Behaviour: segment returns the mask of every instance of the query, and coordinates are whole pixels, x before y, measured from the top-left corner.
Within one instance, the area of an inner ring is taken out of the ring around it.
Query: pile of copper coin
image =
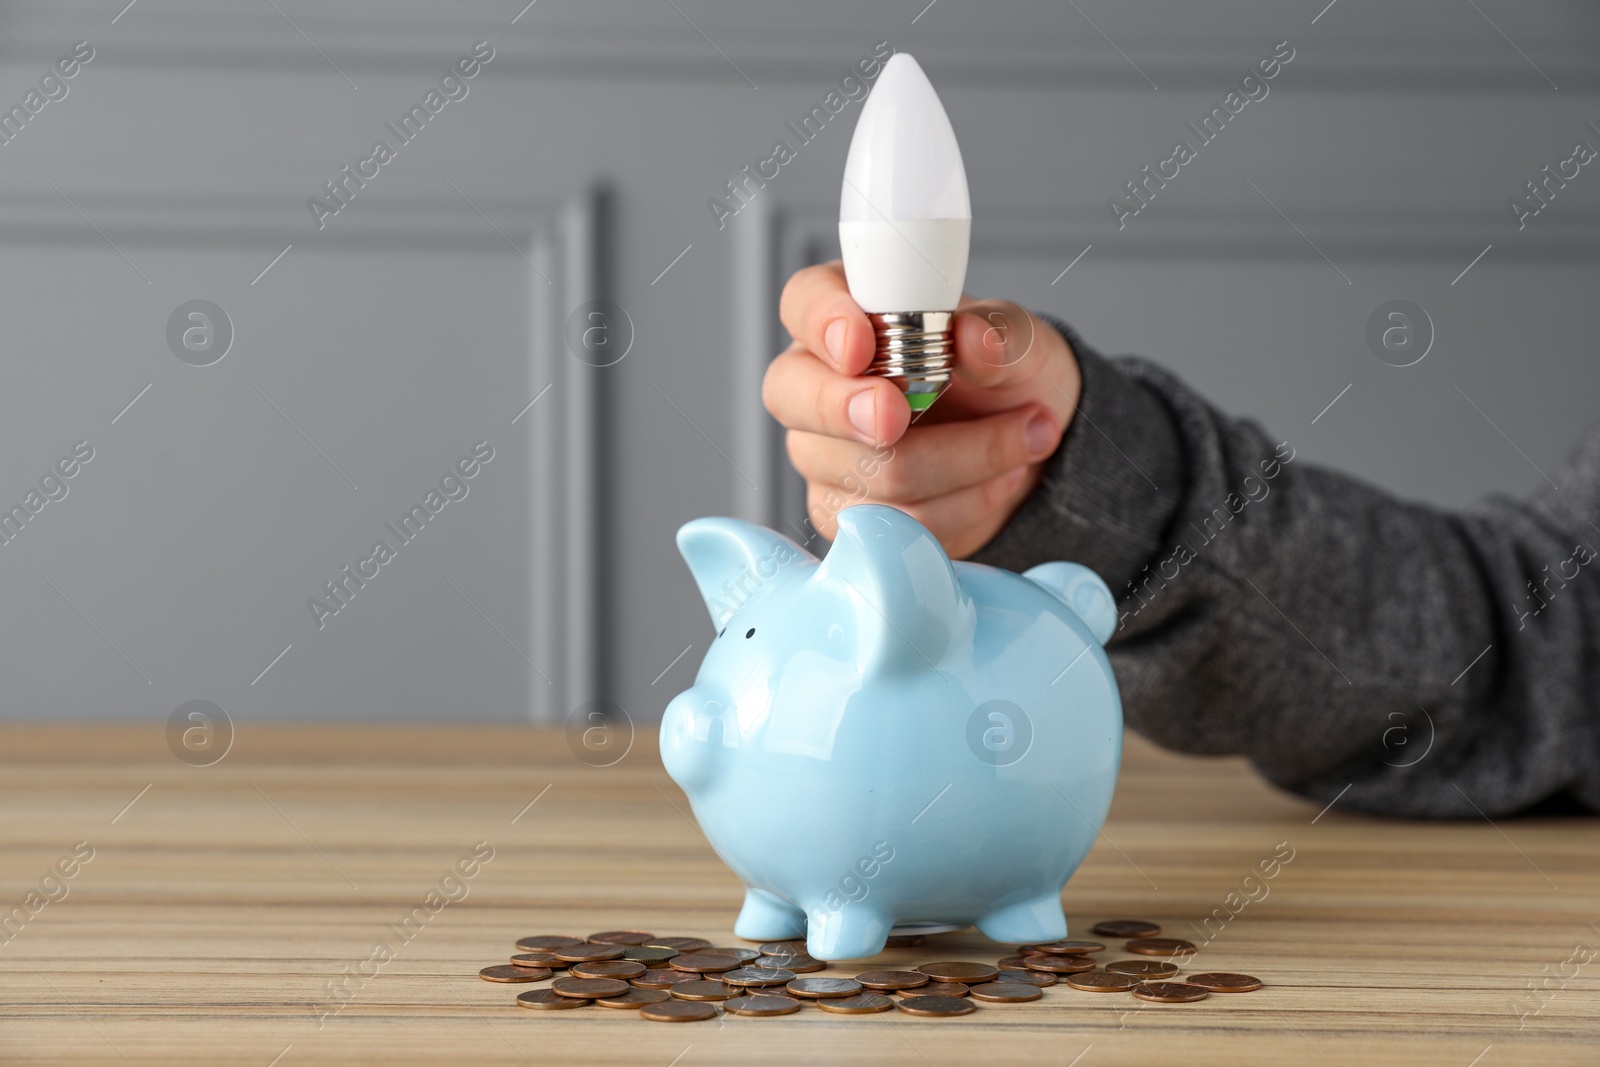
[[[1177,982],[1179,964],[1197,951],[1192,941],[1161,938],[1158,924],[1134,920],[1112,920],[1093,926],[1095,936],[1125,940],[1125,951],[1144,958],[1113,961],[1098,969],[1093,955],[1107,949],[1100,941],[1074,940],[1019,946],[1015,954],[991,964],[959,961],[926,963],[912,968],[823,974],[829,965],[808,955],[801,941],[768,942],[755,948],[716,947],[702,938],[657,936],[643,931],[604,931],[586,938],[541,934],[520,939],[508,964],[485,967],[479,974],[486,981],[525,984],[551,981],[548,986],[523,992],[516,999],[520,1006],[540,1010],[567,1010],[591,1006],[636,1010],[643,1019],[667,1022],[701,1021],[723,1014],[756,1017],[789,1016],[809,1003],[824,1012],[852,1015],[892,1011],[925,1018],[969,1015],[985,1004],[1018,1004],[1041,1000],[1044,989],[1059,983],[1077,991],[1127,994],[1152,1003],[1186,1003],[1204,999],[1211,993],[1250,992],[1263,984],[1249,975],[1215,972],[1192,974]],[[911,948],[925,943],[923,936],[890,937],[888,948]]]

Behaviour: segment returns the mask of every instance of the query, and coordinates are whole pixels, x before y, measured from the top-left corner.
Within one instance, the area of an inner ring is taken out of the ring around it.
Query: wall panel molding
[[[608,368],[589,365],[575,356],[568,342],[568,316],[610,297],[613,201],[606,187],[596,184],[569,199],[536,246],[542,249],[528,271],[536,401],[526,414],[534,421],[535,484],[532,491],[534,580],[530,598],[537,654],[532,721],[561,722],[586,701],[609,698],[605,679],[609,665],[603,633],[614,597],[605,562],[608,558],[612,458],[604,430],[604,414],[609,403]]]
[[[785,281],[796,269],[816,260],[803,232],[772,199],[755,200],[732,221],[731,279],[732,441],[737,464],[732,490],[737,516],[779,530],[804,543],[812,532],[804,523],[805,507],[804,482],[788,461],[784,430],[766,411],[762,401],[762,385],[768,364],[790,341],[779,317],[779,299]]]
[[[996,10],[986,5],[942,5],[915,25],[897,8],[865,13],[849,0],[779,7],[728,0],[696,0],[683,5],[694,25],[667,4],[609,2],[601,13],[539,5],[511,24],[519,5],[490,0],[342,0],[337,4],[282,0],[293,27],[268,6],[237,8],[184,0],[139,7],[110,27],[101,6],[86,2],[12,4],[0,20],[9,56],[50,57],[65,44],[88,36],[104,48],[96,63],[178,70],[281,70],[337,79],[329,60],[352,79],[397,74],[433,77],[473,40],[489,39],[498,51],[492,69],[496,78],[749,84],[831,82],[853,58],[881,38],[939,65],[940,84],[1017,89],[1150,89],[1146,76],[1164,91],[1212,91],[1221,71],[1242,68],[1285,37],[1316,60],[1297,73],[1298,88],[1310,92],[1421,92],[1549,94],[1551,80],[1566,92],[1600,89],[1600,68],[1591,60],[1599,41],[1582,4],[1490,5],[1490,12],[1518,43],[1515,49],[1473,7],[1445,0],[1335,9],[1311,25],[1312,10],[1267,0],[1211,6],[1173,2],[1122,6],[1099,1],[1083,9],[1118,45],[1114,51],[1079,12],[1052,0],[1020,0]],[[710,52],[695,26],[710,27],[729,64]],[[327,56],[307,47],[296,26]],[[1537,58],[1537,70],[1516,50]]]
[[[1215,188],[1194,191],[1185,202],[1177,199],[1187,191],[1175,190],[1118,232],[1108,207],[1109,194],[1093,205],[1059,201],[1014,202],[997,209],[974,208],[973,253],[979,255],[1070,258],[1088,242],[1094,242],[1094,258],[1166,262],[1174,259],[1215,260],[1316,260],[1318,254],[1241,180],[1241,195],[1227,204],[1216,203]],[[1574,198],[1561,203],[1561,224],[1543,227],[1535,219],[1519,234],[1504,199],[1415,209],[1383,210],[1360,204],[1341,206],[1284,197],[1276,201],[1324,251],[1367,260],[1417,262],[1475,254],[1488,240],[1496,243],[1496,256],[1523,262],[1594,262],[1600,250],[1600,210]],[[828,230],[837,205],[806,201],[791,204],[792,222],[816,234]],[[821,258],[838,256],[836,239]]]
[[[612,593],[605,580],[608,456],[600,421],[606,402],[606,370],[584,365],[571,354],[564,336],[570,310],[610,292],[612,201],[604,188],[594,184],[561,201],[475,197],[472,207],[446,186],[437,197],[359,201],[321,233],[295,230],[280,223],[285,199],[247,190],[190,199],[152,191],[100,195],[72,190],[73,203],[95,221],[93,227],[58,195],[8,197],[0,209],[0,240],[38,248],[99,248],[112,255],[107,239],[138,257],[138,248],[261,250],[260,267],[292,239],[292,257],[331,251],[382,255],[451,252],[505,257],[508,239],[526,261],[525,353],[537,401],[509,429],[532,440],[531,483],[526,489],[530,510],[531,587],[522,599],[527,613],[529,719],[558,723],[579,703],[602,696],[606,662],[601,634]]]

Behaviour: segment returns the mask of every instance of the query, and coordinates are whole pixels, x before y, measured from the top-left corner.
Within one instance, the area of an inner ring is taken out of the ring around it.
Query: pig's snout
[[[706,789],[714,783],[720,754],[732,740],[725,736],[727,707],[697,685],[681,693],[670,702],[663,715],[660,738],[660,750],[665,769],[687,794]]]

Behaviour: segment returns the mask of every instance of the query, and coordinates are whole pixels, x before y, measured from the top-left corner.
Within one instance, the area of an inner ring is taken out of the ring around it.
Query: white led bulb
[[[875,323],[878,351],[868,372],[889,377],[902,387],[913,410],[927,409],[948,380],[953,341],[951,321],[962,291],[969,250],[971,210],[961,151],[939,98],[914,57],[899,52],[887,62],[858,119],[846,163],[840,207],[840,241],[850,294]]]

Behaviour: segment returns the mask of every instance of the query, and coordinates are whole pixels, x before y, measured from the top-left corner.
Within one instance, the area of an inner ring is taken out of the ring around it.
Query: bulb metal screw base
[[[950,368],[954,354],[953,331],[953,311],[915,311],[911,312],[873,313],[868,316],[875,329],[876,349],[874,359],[866,372],[894,380],[905,392],[909,406],[916,412],[929,408],[950,379]]]

